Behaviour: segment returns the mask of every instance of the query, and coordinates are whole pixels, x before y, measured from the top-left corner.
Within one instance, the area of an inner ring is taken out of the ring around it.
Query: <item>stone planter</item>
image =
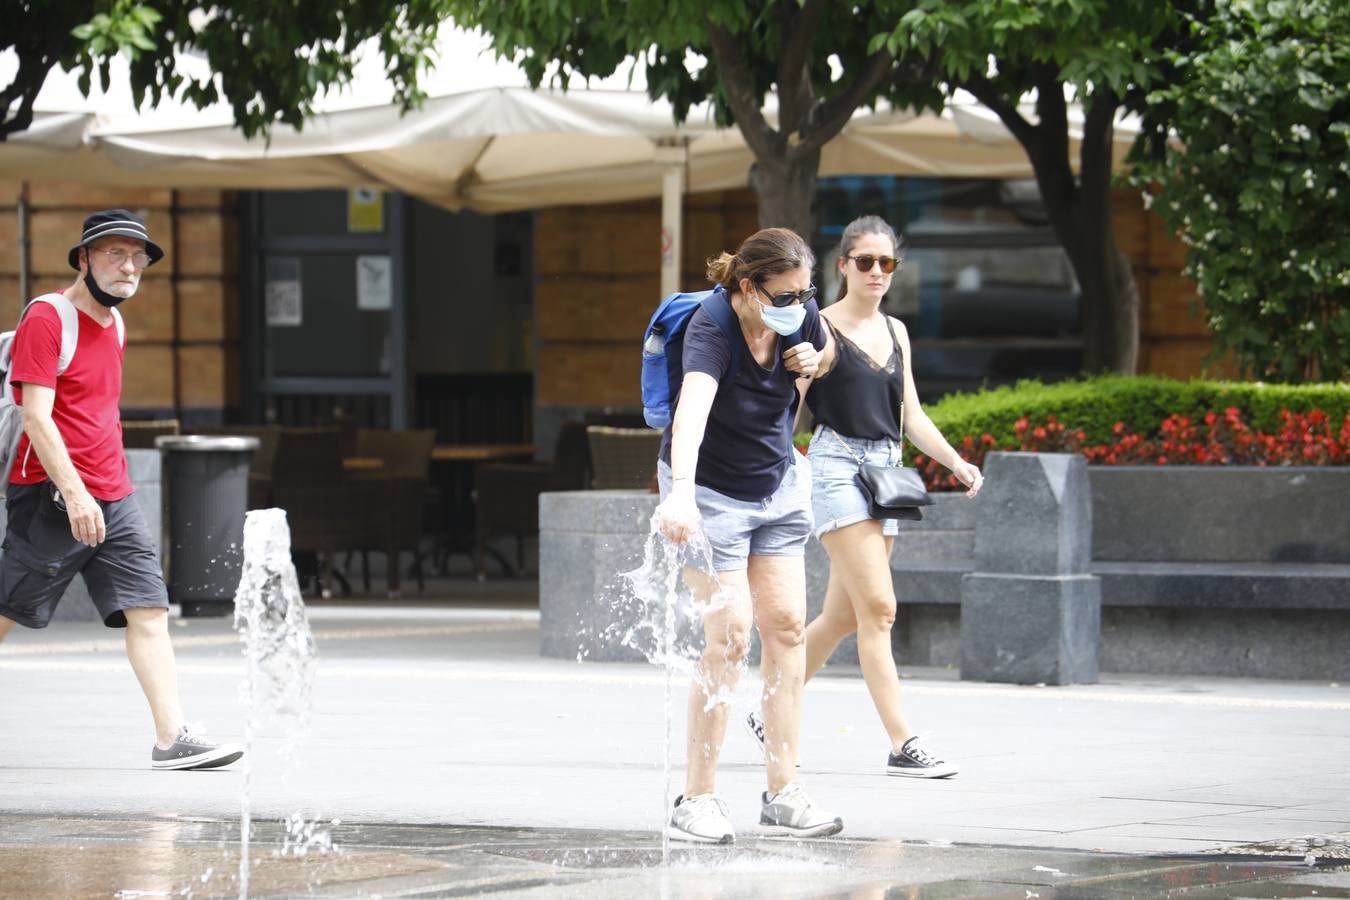
[[[1350,468],[1091,467],[1087,469],[1092,498],[1092,550],[1089,571],[1101,578],[1102,634],[1100,671],[1337,679],[1350,677],[1350,527],[1344,508],[1350,495]],[[601,601],[618,573],[637,565],[656,497],[650,494],[593,491],[541,497],[541,598],[545,654],[569,657],[633,659],[633,653],[609,656],[600,639],[609,607]],[[981,501],[948,492],[936,495],[922,522],[904,523],[890,560],[899,609],[891,643],[898,663],[955,667],[960,661],[961,576],[974,570],[975,525]],[[814,538],[807,546],[808,621],[820,612],[828,579],[828,559]],[[857,664],[856,645],[851,637],[834,653],[832,663]]]

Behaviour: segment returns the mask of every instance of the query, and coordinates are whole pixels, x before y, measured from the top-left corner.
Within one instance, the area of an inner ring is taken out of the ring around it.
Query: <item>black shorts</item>
[[[82,574],[94,605],[108,627],[126,627],[126,608],[168,608],[168,598],[157,550],[134,496],[115,501],[98,500],[105,520],[105,542],[92,548],[74,539],[67,513],[56,505],[51,481],[35,484],[6,486],[8,527],[0,555],[0,614],[32,629],[47,626],[59,601],[76,574]]]

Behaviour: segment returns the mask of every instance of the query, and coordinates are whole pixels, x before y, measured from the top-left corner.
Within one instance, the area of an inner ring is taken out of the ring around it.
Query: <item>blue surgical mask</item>
[[[802,304],[794,304],[784,307],[774,307],[757,302],[760,308],[762,319],[765,325],[782,336],[790,336],[801,328],[805,318],[806,310]]]

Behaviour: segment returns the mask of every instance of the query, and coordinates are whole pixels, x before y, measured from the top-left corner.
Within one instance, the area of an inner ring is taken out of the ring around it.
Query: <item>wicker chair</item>
[[[155,449],[155,438],[166,435],[178,435],[180,431],[180,421],[174,417],[170,419],[142,420],[122,420],[121,424],[124,449]]]
[[[622,428],[592,425],[586,428],[593,474],[590,487],[597,489],[649,489],[656,475],[657,459],[663,432],[647,428]]]
[[[414,574],[420,591],[425,587],[419,547],[427,502],[431,454],[435,441],[435,431],[430,429],[393,431],[381,429],[358,429],[355,433],[355,456],[381,459],[382,464],[379,469],[350,476],[355,480],[371,482],[376,488],[365,541],[359,548],[362,556],[362,571],[365,590],[370,591],[368,554],[371,548],[386,552],[387,589],[391,597],[399,593],[399,553],[404,550],[412,551],[414,558]]]
[[[552,461],[544,463],[489,463],[477,465],[474,473],[475,519],[475,536],[474,553],[476,569],[480,580],[485,577],[484,557],[491,539],[502,534],[514,534],[517,546],[517,570],[524,569],[524,538],[539,533],[538,502],[539,494],[548,491],[582,490],[586,487],[589,465],[589,453],[585,436],[585,425],[579,422],[567,422],[562,424]]]
[[[331,579],[337,577],[346,591],[351,588],[333,565],[336,551],[361,546],[369,531],[369,519],[378,491],[377,482],[347,478],[344,472],[339,430],[335,428],[282,428],[274,465],[274,494],[277,505],[286,510],[291,533],[292,551],[316,554],[318,590],[323,597],[331,596]]]

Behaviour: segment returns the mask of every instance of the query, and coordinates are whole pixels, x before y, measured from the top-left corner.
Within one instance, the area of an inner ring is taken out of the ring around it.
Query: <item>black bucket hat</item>
[[[85,219],[81,241],[69,250],[68,261],[73,269],[79,270],[78,253],[79,249],[102,237],[121,236],[144,241],[151,266],[165,256],[163,249],[149,238],[143,219],[126,209],[109,209],[92,214]]]

